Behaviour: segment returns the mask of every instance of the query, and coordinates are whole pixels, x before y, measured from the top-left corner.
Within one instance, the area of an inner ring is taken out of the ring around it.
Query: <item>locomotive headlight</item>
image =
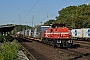
[[[69,38],[68,36],[67,38]]]
[[[72,43],[72,40],[69,40],[68,43]]]
[[[57,43],[61,43],[60,39],[59,41],[58,39]]]

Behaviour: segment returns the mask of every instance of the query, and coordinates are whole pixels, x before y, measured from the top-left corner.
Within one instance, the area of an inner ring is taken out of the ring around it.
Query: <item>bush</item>
[[[4,36],[0,34],[0,42],[8,41],[6,42],[10,41],[13,41],[13,39],[10,35]]]
[[[17,52],[18,52],[20,47],[19,46],[19,45],[15,39],[14,41],[10,42],[4,42],[4,44],[2,45],[0,45],[0,49],[1,47],[0,52],[0,60],[17,60]]]
[[[0,42],[3,42],[4,39],[3,38],[4,36],[0,34]]]

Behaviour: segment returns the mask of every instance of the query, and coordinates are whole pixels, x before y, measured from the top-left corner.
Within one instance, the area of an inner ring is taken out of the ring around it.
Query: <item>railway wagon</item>
[[[41,42],[42,42],[42,31],[43,33],[45,29],[46,30],[48,28],[50,27],[48,26],[37,26],[34,30],[33,34],[33,38],[38,41]]]
[[[90,28],[83,28],[79,29],[73,29],[71,30],[72,36],[74,39],[79,40],[90,40]]]
[[[21,33],[21,31],[20,31],[16,33],[15,32],[15,37],[20,37]]]
[[[32,33],[31,29],[26,29],[28,30],[22,30],[21,33],[22,37],[23,35],[23,38],[31,38],[32,37]]]
[[[72,38],[70,34],[69,30],[66,26],[65,28],[65,24],[52,24],[51,23],[50,28],[46,29],[43,33],[42,31],[42,41],[43,43],[53,45],[55,47],[71,47],[73,43]]]

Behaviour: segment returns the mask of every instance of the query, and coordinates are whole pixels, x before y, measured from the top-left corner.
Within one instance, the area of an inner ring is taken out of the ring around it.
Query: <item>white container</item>
[[[25,36],[25,30],[23,30],[22,33],[23,36]]]
[[[36,33],[37,29],[35,27],[33,37],[36,37]]]
[[[21,34],[24,35],[24,33],[25,32],[21,31]]]
[[[77,37],[82,38],[83,37],[82,30],[83,29],[73,29],[71,30],[72,36],[73,37]]]
[[[31,38],[31,29],[29,29],[29,35]]]
[[[82,29],[83,37],[84,38],[90,38],[90,28],[84,28]]]
[[[48,26],[39,26],[35,28],[34,31],[34,37],[37,38],[41,38],[41,36],[42,32],[43,32],[48,28],[50,27]]]

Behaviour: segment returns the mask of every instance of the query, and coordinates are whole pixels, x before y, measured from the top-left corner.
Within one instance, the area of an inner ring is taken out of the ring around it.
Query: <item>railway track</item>
[[[76,56],[67,60],[72,60],[79,59],[77,60],[81,59],[86,60],[84,59],[89,60],[90,58],[89,59],[90,56],[90,52],[80,52],[81,50],[80,49],[74,50],[76,49],[72,50],[74,49],[68,49],[67,51],[75,53],[73,54]]]
[[[90,58],[90,42],[84,41],[74,41],[73,40],[74,44],[78,44],[78,48],[74,49],[67,49],[67,51],[73,52],[76,53],[74,54],[78,56],[75,57],[68,60],[76,60],[76,59],[80,60],[78,59],[83,60],[89,60]]]
[[[41,59],[46,60],[89,60],[90,58],[89,59],[90,55],[90,52],[89,49],[90,51],[89,47],[90,49],[89,45],[86,49],[85,46],[81,46],[83,43],[78,44],[80,43],[75,43],[73,47],[68,49],[65,49],[55,48],[46,44],[45,44],[38,42],[35,41],[31,42],[28,40],[24,40],[22,41],[21,39],[19,40],[20,42],[23,46],[24,47],[30,52],[31,52],[32,56],[33,55],[35,59],[33,60],[37,59],[35,60],[43,60]],[[86,44],[85,41],[84,43]],[[29,48],[31,49],[28,49]]]
[[[26,43],[24,42],[30,42],[30,41],[23,39],[18,39],[19,42],[24,49],[29,53],[32,60],[43,60],[41,59],[46,60],[52,60],[50,58],[41,53],[37,51],[31,47]]]
[[[80,45],[80,48],[90,49],[90,42],[84,41],[73,41],[75,45],[76,44]]]
[[[73,40],[74,43],[78,43],[85,44],[90,44],[90,42],[89,41],[85,41]]]
[[[22,48],[22,50],[28,53],[27,56],[30,60],[36,60],[36,58],[27,50],[24,46],[20,44]]]
[[[68,48],[70,49],[59,49],[58,47],[57,51],[60,52],[62,53],[60,54],[65,54],[66,52],[66,54],[69,58],[66,60],[89,60],[90,58],[90,51],[86,50],[86,51],[81,48],[74,49]]]
[[[89,57],[90,57],[90,51],[89,50],[90,50],[90,47],[88,46],[88,49],[87,48],[84,48],[78,45],[78,46],[75,46],[79,48],[75,48],[74,46],[73,48],[69,48],[69,49],[60,49],[60,48],[56,48],[58,50],[59,53],[60,51],[65,53],[68,53],[68,55],[67,56],[69,56],[70,58],[66,60],[76,60],[76,59],[79,60],[80,59],[80,60],[83,60],[84,59],[84,60],[89,60],[90,58]],[[85,45],[84,47],[86,47]],[[71,55],[72,55],[72,56]],[[70,56],[71,56],[71,57]]]

